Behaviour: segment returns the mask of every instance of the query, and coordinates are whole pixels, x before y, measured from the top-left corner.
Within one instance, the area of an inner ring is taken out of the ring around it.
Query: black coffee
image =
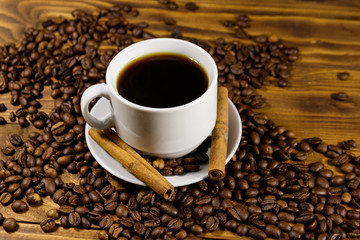
[[[132,102],[142,106],[158,108],[165,108],[179,106],[191,102],[203,94],[208,87],[208,77],[204,69],[199,64],[188,57],[179,54],[167,53],[157,53],[144,56],[129,63],[120,73],[117,80],[117,89],[121,96]]]

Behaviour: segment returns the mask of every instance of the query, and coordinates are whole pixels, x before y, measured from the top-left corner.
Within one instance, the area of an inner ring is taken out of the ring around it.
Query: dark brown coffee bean
[[[206,229],[211,232],[212,232],[218,229],[220,221],[219,220],[216,216],[210,216],[207,220],[206,225]]]
[[[162,236],[164,232],[164,228],[160,226],[155,228],[154,228],[151,233],[150,236],[153,238],[158,238]]]
[[[81,217],[79,213],[75,212],[71,212],[68,217],[68,221],[70,225],[71,226],[75,227],[80,226],[81,222]]]
[[[15,149],[10,146],[3,146],[1,149],[2,153],[9,156],[13,155],[15,151]]]
[[[350,74],[347,72],[341,72],[337,73],[337,78],[340,80],[347,80],[349,78]]]
[[[327,188],[325,189],[329,188],[330,184],[329,186],[329,183],[324,177],[320,176],[316,178],[316,185],[323,188]]]
[[[74,207],[72,206],[67,205],[63,205],[61,206],[60,206],[59,210],[58,208],[59,213],[64,214],[69,214],[74,211]]]
[[[23,213],[27,211],[29,209],[27,204],[22,200],[16,200],[12,202],[11,207],[14,212],[19,213]]]
[[[302,239],[301,236],[302,235],[298,232],[293,230],[289,232],[288,235],[290,240],[298,240]]]
[[[0,215],[0,226],[1,226],[3,222],[5,219],[5,218],[1,212]]]
[[[95,191],[91,191],[88,195],[89,195],[89,197],[93,203],[102,202],[102,199],[99,193]]]
[[[291,226],[289,225],[290,224],[284,221],[279,221],[277,226],[284,232],[290,232],[291,230]]]
[[[249,236],[250,236],[255,239],[258,240],[262,240],[266,238],[267,236],[265,232],[257,228],[250,228],[248,232]]]
[[[130,218],[124,217],[122,217],[119,221],[119,223],[123,226],[128,228],[133,226],[135,222]]]
[[[22,145],[23,145],[23,141],[19,135],[15,134],[12,134],[9,136],[9,140],[10,142],[13,146],[18,147]]]
[[[195,224],[190,228],[190,232],[195,235],[199,235],[199,234],[203,233],[203,229],[201,225]]]
[[[43,182],[45,185],[46,194],[52,196],[50,195],[54,194],[57,189],[56,186],[55,181],[51,178],[44,178],[40,181]]]
[[[114,220],[112,216],[108,215],[104,217],[99,223],[100,228],[105,229],[109,229],[114,222]]]
[[[46,232],[52,232],[56,230],[56,226],[55,221],[51,218],[47,218],[40,222],[40,226],[43,231]]]
[[[60,218],[59,211],[58,213],[57,209],[51,209],[47,211],[46,215],[50,218],[56,220]]]
[[[103,217],[101,213],[97,211],[93,210],[91,210],[87,215],[88,220],[93,223],[97,224],[101,221]]]
[[[25,128],[29,126],[29,121],[24,117],[19,117],[18,120],[18,122],[21,128]]]
[[[339,155],[339,156],[329,160],[329,164],[330,163],[336,166],[341,166],[343,164],[347,163],[349,160],[349,156],[346,154],[343,154]]]
[[[159,209],[163,211],[171,216],[176,216],[178,213],[178,209],[170,203],[166,202],[164,202],[158,205]]]
[[[40,195],[37,193],[33,193],[35,192],[27,194],[26,195],[26,199],[27,203],[31,206],[37,206],[41,204],[42,203],[42,199]]]
[[[278,220],[278,217],[274,214],[270,212],[264,212],[263,215],[263,220],[265,223],[274,225],[277,224]]]
[[[19,224],[17,222],[14,218],[7,218],[3,221],[2,225],[5,231],[8,232],[14,232],[18,230],[19,226]]]
[[[273,225],[270,224],[266,226],[265,231],[266,235],[271,238],[278,239],[281,237],[281,232],[280,228],[274,225]]]
[[[199,8],[195,2],[188,2],[185,4],[185,8],[191,11],[195,11],[199,9]]]
[[[349,100],[349,98],[348,94],[347,94],[344,92],[339,92],[331,94],[331,96],[334,100],[341,101],[345,101]]]
[[[138,235],[142,235],[145,234],[146,229],[144,225],[142,223],[138,222],[136,222],[133,227],[134,232]]]
[[[182,220],[177,218],[175,218],[171,219],[168,223],[167,226],[170,230],[177,231],[181,229],[183,225],[183,221]]]
[[[102,230],[98,232],[98,239],[103,240],[108,240],[109,238],[108,232],[104,230]]]

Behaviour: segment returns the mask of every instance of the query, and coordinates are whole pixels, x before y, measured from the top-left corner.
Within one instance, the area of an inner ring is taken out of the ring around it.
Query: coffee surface
[[[201,96],[206,90],[209,84],[208,77],[203,67],[193,60],[183,55],[170,53],[157,53],[144,56],[129,63],[119,74],[117,81],[117,89],[120,95],[131,102],[143,106],[157,108],[166,108],[179,106],[190,102]]]

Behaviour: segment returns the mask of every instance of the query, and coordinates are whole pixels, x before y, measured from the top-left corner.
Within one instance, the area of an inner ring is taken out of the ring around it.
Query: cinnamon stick
[[[209,162],[208,174],[211,179],[222,179],[225,175],[225,168],[227,152],[228,132],[228,91],[226,87],[218,87],[217,108],[217,117],[215,126],[212,132],[210,153]]]
[[[110,140],[102,131],[97,129],[91,128],[89,131],[89,135],[107,152],[116,160],[122,164],[125,168],[148,186],[167,200],[168,200],[173,196],[174,192],[174,186],[165,179],[160,173],[156,174],[147,167],[145,166],[144,162],[146,162],[143,158],[141,162],[138,158],[135,158],[126,151]]]
[[[103,131],[108,138],[109,138],[116,144],[121,148],[131,155],[132,157],[136,158],[139,162],[143,164],[152,172],[160,177],[162,177],[162,176],[150,163],[145,160],[131,147],[118,136],[116,132],[115,132],[111,129],[106,129],[108,130],[103,130]]]

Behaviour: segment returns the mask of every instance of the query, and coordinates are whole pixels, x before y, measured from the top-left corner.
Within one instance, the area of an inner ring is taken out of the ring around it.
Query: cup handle
[[[82,96],[81,101],[81,110],[84,118],[88,124],[92,127],[99,129],[108,129],[114,127],[113,118],[113,114],[112,109],[109,114],[105,115],[104,117],[98,118],[92,115],[89,111],[89,105],[91,101],[95,98],[100,97],[104,97],[110,101],[110,98],[108,90],[107,85],[103,83],[99,84],[98,84],[91,86],[85,90]]]

